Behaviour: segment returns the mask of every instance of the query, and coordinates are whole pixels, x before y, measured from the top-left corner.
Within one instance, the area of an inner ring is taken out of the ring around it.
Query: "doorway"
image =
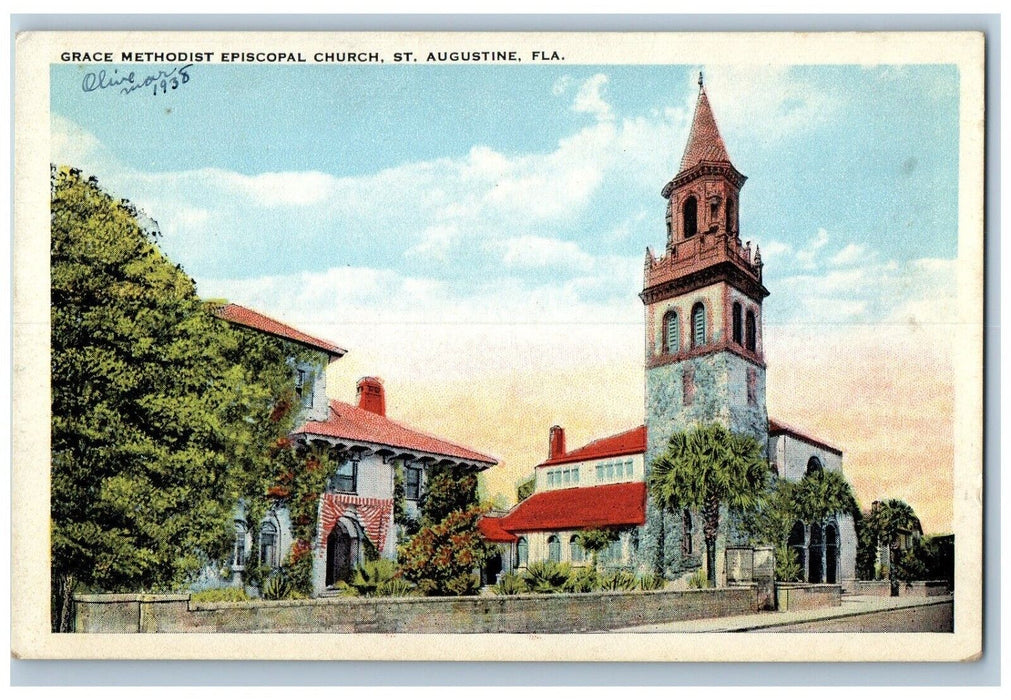
[[[326,546],[326,576],[325,585],[330,588],[340,581],[345,581],[349,579],[353,570],[359,565],[361,550],[361,542],[360,531],[356,524],[343,517],[336,524],[327,537]]]

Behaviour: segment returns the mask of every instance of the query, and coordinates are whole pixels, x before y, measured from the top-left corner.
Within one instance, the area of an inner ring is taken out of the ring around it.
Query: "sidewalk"
[[[954,599],[952,595],[928,597],[890,597],[853,595],[843,596],[841,606],[784,612],[772,611],[731,617],[711,618],[636,626],[608,630],[612,633],[742,632],[776,627],[811,621],[838,619],[883,611],[917,607],[950,602]]]

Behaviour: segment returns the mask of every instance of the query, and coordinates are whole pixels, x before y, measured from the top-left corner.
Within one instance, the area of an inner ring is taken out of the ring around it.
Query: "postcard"
[[[14,279],[13,650],[20,658],[725,661],[969,661],[982,650],[983,35],[972,33],[390,33],[28,32],[17,37]]]

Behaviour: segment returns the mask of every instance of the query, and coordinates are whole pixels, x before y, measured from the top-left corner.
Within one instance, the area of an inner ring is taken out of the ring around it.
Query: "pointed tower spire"
[[[701,71],[699,77],[699,94],[688,141],[680,165],[680,171],[683,172],[703,162],[731,163],[726,147],[717,127],[705,90]]]

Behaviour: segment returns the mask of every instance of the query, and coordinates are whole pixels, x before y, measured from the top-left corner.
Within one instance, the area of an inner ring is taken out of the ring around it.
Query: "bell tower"
[[[765,447],[768,439],[763,341],[762,302],[769,293],[762,283],[763,266],[758,248],[740,239],[739,214],[740,191],[746,179],[732,164],[712,111],[700,73],[698,97],[689,136],[677,174],[661,190],[666,203],[666,246],[659,258],[647,247],[644,269],[644,288],[640,296],[645,306],[645,421],[647,430],[646,469],[665,448],[670,435],[702,423],[719,422],[734,432],[749,434]],[[645,556],[654,558],[653,565],[659,569],[662,555],[665,569],[683,570],[692,564],[680,561],[679,551],[672,547],[658,512],[648,513]]]

